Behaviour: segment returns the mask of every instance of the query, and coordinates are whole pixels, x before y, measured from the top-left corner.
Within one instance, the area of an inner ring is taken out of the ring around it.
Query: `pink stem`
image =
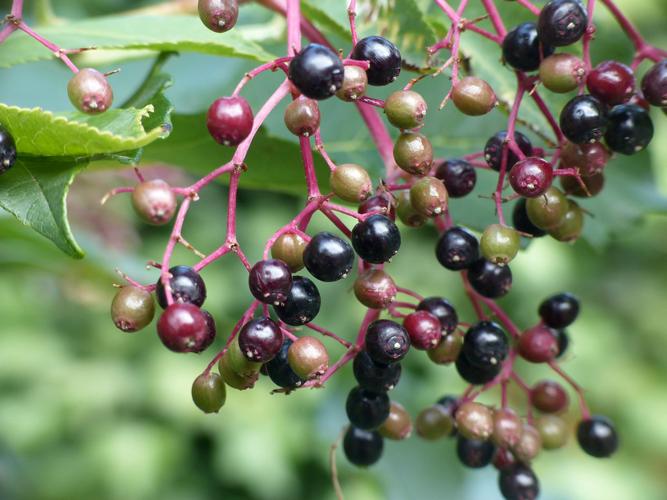
[[[300,22],[301,18],[300,9],[300,0],[287,0],[287,5],[286,14],[288,35],[287,36],[287,46],[288,54],[293,56],[301,50],[301,37]]]
[[[501,17],[497,9],[493,0],[481,0],[493,25],[495,30],[503,40],[507,32],[505,28]]]
[[[562,370],[558,364],[554,361],[551,361],[547,364],[570,385],[577,394],[579,401],[580,410],[582,415],[582,419],[586,420],[590,418],[590,411],[585,400],[584,392],[582,387],[573,380],[567,373]]]
[[[290,61],[292,57],[282,57],[264,64],[246,73],[237,86],[231,96],[237,96],[245,85],[252,79],[265,71],[274,71],[277,69],[281,69],[286,72],[287,70],[285,63]]]
[[[168,306],[173,303],[172,291],[169,281],[170,280],[169,265],[172,254],[175,247],[179,240],[183,224],[193,198],[188,197],[183,201],[175,219],[175,223],[163,255],[160,277],[165,293]]]
[[[532,14],[537,15],[541,14],[540,13],[541,9],[534,5],[528,0],[516,0],[518,4],[522,5],[524,7],[529,10]]]
[[[17,28],[23,31],[28,35],[33,38],[54,53],[54,55],[63,61],[73,73],[77,74],[79,70],[61,48],[53,43],[47,40],[35,32],[22,21],[18,24]]]
[[[356,18],[356,0],[350,0],[350,2],[347,10],[349,19],[350,28],[352,39],[352,44],[354,47],[357,43],[358,38],[357,34],[355,18]]]
[[[331,338],[335,340],[347,348],[350,348],[352,344],[332,332],[321,327],[313,323],[306,323],[305,326],[323,335]]]

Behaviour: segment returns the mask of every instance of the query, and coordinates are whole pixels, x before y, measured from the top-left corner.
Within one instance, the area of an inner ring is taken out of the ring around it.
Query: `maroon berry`
[[[656,64],[643,76],[641,87],[644,98],[651,104],[655,106],[663,107],[667,106],[667,59],[664,59]]]
[[[223,97],[214,101],[209,108],[207,116],[207,126],[210,133],[214,140],[219,143],[226,146],[237,146],[249,136],[253,126],[253,113],[249,104],[243,97],[237,96]]]
[[[320,123],[320,114],[319,107],[316,101],[302,96],[300,96],[289,104],[285,110],[284,121],[287,128],[295,135],[308,137],[312,135],[319,129]]]
[[[215,339],[217,334],[217,330],[214,318],[208,311],[202,310],[202,312],[205,318],[208,330],[207,336],[202,344],[202,350],[204,350],[213,343]]]
[[[250,321],[244,325],[239,334],[239,346],[243,354],[249,361],[265,363],[271,360],[281,349],[283,342],[283,333],[277,324],[271,318],[263,317],[265,318],[255,319]]]
[[[509,180],[512,187],[517,194],[529,198],[538,196],[542,194],[550,187],[553,180],[553,170],[551,164],[542,158],[534,157],[529,157],[516,163],[512,168],[509,175]]]
[[[635,86],[635,78],[632,69],[626,65],[617,61],[605,61],[597,65],[589,74],[586,81],[587,87],[590,93],[608,105],[615,105],[624,103],[630,99],[633,94]]]
[[[569,403],[569,398],[567,393],[561,385],[554,381],[546,380],[534,385],[530,393],[530,401],[533,406],[540,411],[546,413],[557,413],[566,409]]]
[[[144,221],[154,225],[163,225],[168,223],[174,216],[177,206],[177,199],[169,184],[163,180],[158,179],[141,182],[137,185],[132,193],[132,204],[135,211]]]
[[[198,11],[200,19],[205,26],[214,32],[221,33],[228,31],[234,27],[238,18],[239,9],[238,0],[198,0]]]
[[[277,259],[267,259],[256,263],[251,269],[249,273],[249,287],[251,292],[256,299],[268,304],[280,305],[287,299],[292,283],[292,275],[288,266],[285,262]]]
[[[599,173],[588,177],[583,177],[581,178],[588,192],[585,191],[574,176],[562,176],[560,179],[562,188],[567,195],[572,195],[578,197],[590,197],[595,196],[601,192],[604,186],[604,174]]]
[[[441,180],[444,184],[449,194],[453,198],[459,198],[468,195],[474,188],[476,183],[477,177],[474,167],[464,160],[460,159],[451,159],[442,163],[436,168],[435,177]]]
[[[428,311],[420,310],[407,315],[404,319],[403,324],[410,337],[411,344],[416,348],[422,350],[428,350],[437,347],[442,337],[442,328],[439,319]]]
[[[359,205],[358,212],[362,214],[373,212],[377,212],[388,217],[394,222],[396,218],[396,204],[390,194],[386,194],[382,193],[368,198]]]
[[[79,71],[72,77],[68,83],[67,89],[69,98],[72,103],[79,111],[90,114],[96,114],[104,112],[111,106],[113,99],[113,91],[105,75],[95,69],[89,68],[84,68]]]
[[[493,460],[493,464],[496,469],[501,470],[505,470],[511,467],[516,463],[516,459],[510,450],[501,448],[497,450]]]
[[[578,145],[568,141],[563,146],[561,150],[561,166],[564,168],[578,168],[582,176],[586,177],[595,175],[601,173],[609,160],[611,155],[607,148],[602,144],[598,142],[589,143]]]
[[[168,306],[164,311],[160,317],[157,327],[158,334],[164,345],[171,350],[177,352],[200,352],[206,347],[206,343],[210,333],[206,318],[202,311],[195,305],[187,303],[175,303]]]
[[[543,325],[539,325],[524,332],[519,339],[518,347],[520,355],[525,359],[531,362],[538,363],[546,362],[555,358],[559,354],[559,349],[557,340],[548,328]]]
[[[356,297],[361,303],[367,307],[375,309],[383,309],[392,303],[397,293],[397,287],[391,276],[384,271],[379,269],[371,269],[359,275],[354,284],[354,292]]]

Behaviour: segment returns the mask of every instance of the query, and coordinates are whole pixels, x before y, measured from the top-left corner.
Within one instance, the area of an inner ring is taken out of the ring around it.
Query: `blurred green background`
[[[209,361],[209,354],[178,356],[161,347],[152,326],[137,334],[124,335],[114,329],[108,314],[115,266],[148,283],[157,276],[143,266],[161,254],[167,231],[139,224],[124,197],[100,207],[98,200],[112,186],[128,183],[128,171],[90,171],[76,179],[68,204],[77,237],[88,254],[84,261],[71,261],[46,241],[0,212],[0,499],[241,499],[245,500],[334,499],[328,468],[328,449],[345,424],[344,399],[354,382],[349,366],[327,384],[326,390],[299,391],[288,396],[270,394],[273,385],[262,379],[253,391],[229,391],[226,405],[218,415],[203,415],[191,404],[190,383]],[[664,327],[667,298],[667,217],[647,214],[646,218],[618,231],[607,246],[590,246],[585,240],[569,246],[544,238],[533,243],[512,265],[516,285],[502,304],[523,328],[536,321],[536,307],[544,296],[566,289],[582,298],[583,312],[571,331],[572,346],[563,366],[585,386],[592,411],[611,416],[620,432],[621,449],[613,459],[600,461],[584,455],[573,442],[563,450],[543,453],[534,463],[545,499],[667,499],[667,397],[667,338]],[[339,452],[339,475],[348,499],[498,499],[495,470],[467,471],[456,460],[453,441],[423,442],[414,436],[403,443],[387,442],[382,462],[367,471],[350,467]],[[436,235],[434,229],[405,230],[403,247],[389,269],[398,283],[427,295],[444,295],[453,301],[464,321],[472,318],[457,276],[442,269],[431,257]],[[176,83],[169,93],[178,113],[201,112],[215,96],[227,93],[249,64],[184,54],[168,63]],[[68,109],[64,88],[68,72],[54,61],[0,71],[0,100],[18,105]],[[252,260],[259,258],[262,242],[302,206],[303,199],[241,190],[239,204],[240,242]],[[446,393],[459,393],[464,387],[453,368],[433,366],[422,353],[413,352],[404,364],[404,377],[391,395],[414,414]],[[204,275],[209,291],[207,306],[218,322],[219,346],[251,297],[244,287],[245,273],[236,259],[227,258],[207,269]],[[215,185],[207,189],[185,225],[186,237],[205,252],[215,248],[224,236],[226,189]],[[320,285],[324,306],[317,322],[352,340],[363,311],[353,298],[350,281]],[[667,47],[667,5],[664,0],[618,1],[652,42]],[[622,168],[651,167],[660,191],[667,196],[667,118],[654,112],[656,132],[651,155],[644,154],[624,163]],[[111,0],[54,1],[58,15],[80,17],[111,13],[150,2]],[[615,54],[627,56],[627,47],[605,12],[599,18],[595,60]],[[123,64],[123,73],[113,81],[118,103],[129,94],[148,68],[147,59]],[[146,175],[166,177],[176,183],[188,183],[186,174],[158,167]],[[621,190],[603,194],[611,208],[629,203]],[[521,371],[530,382],[548,375],[545,369],[523,365]],[[597,211],[586,223],[614,225],[609,212]],[[443,131],[455,125],[433,112],[430,119]],[[343,156],[354,155],[341,140],[331,150]],[[282,119],[279,112],[268,126],[278,135]],[[175,261],[191,264],[193,256],[181,251]],[[359,143],[366,136],[361,128],[349,132]],[[328,227],[325,221],[316,218],[312,231]],[[264,96],[248,87],[254,105]],[[266,16],[259,9],[247,8],[248,16]],[[522,394],[512,394],[514,404],[522,408]],[[331,343],[331,356],[339,356],[342,349]],[[484,400],[497,401],[494,392]],[[571,425],[578,418],[573,407]]]

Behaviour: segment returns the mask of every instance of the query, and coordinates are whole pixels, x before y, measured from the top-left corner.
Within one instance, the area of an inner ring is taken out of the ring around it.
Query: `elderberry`
[[[342,87],[344,75],[344,67],[340,58],[333,50],[321,44],[311,43],[295,56],[289,64],[289,79],[302,94],[312,99],[321,100],[332,96]]]
[[[358,41],[351,54],[351,58],[356,60],[369,61],[370,65],[366,72],[368,79],[368,84],[376,86],[384,86],[394,81],[399,75],[401,68],[401,56],[400,52],[396,46],[388,40],[379,36],[369,36]]]

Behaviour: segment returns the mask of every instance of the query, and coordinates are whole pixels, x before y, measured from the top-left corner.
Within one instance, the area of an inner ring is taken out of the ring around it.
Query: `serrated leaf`
[[[50,240],[65,253],[76,258],[82,258],[84,254],[72,235],[67,218],[66,195],[76,174],[87,164],[79,163],[72,159],[62,158],[34,158],[30,159],[20,158],[14,167],[0,177],[0,206],[12,214],[22,223],[30,227]]]
[[[102,49],[124,50],[129,49],[196,52],[215,55],[252,59],[264,62],[275,58],[257,44],[244,38],[238,31],[233,30],[223,34],[214,33],[204,27],[197,16],[127,16],[101,17],[84,20],[78,20],[41,28],[40,35],[64,48],[96,47]],[[54,55],[33,39],[21,32],[17,32],[7,39],[0,47],[0,67],[6,68],[19,64],[52,59]]]

